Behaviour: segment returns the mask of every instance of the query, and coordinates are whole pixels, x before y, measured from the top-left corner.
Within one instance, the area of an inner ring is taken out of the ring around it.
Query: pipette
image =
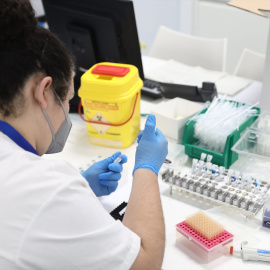
[[[247,247],[245,246],[249,243],[246,241],[245,241],[241,243],[241,249],[239,250],[233,248],[235,247],[231,246],[230,249],[230,254],[233,255],[233,254],[237,255],[241,255],[243,260],[263,261],[270,262],[270,250],[265,250]]]

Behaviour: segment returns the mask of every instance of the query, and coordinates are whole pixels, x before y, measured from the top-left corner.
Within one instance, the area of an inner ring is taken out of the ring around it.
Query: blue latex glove
[[[97,197],[101,196],[108,195],[116,190],[119,181],[121,177],[121,173],[123,169],[122,164],[127,163],[127,156],[122,154],[122,159],[120,163],[113,163],[116,159],[122,152],[117,152],[110,157],[101,161],[97,162],[90,167],[81,174],[88,182],[91,188]]]
[[[135,157],[135,166],[133,172],[139,168],[146,168],[151,170],[157,174],[158,176],[158,172],[164,161],[168,153],[168,143],[166,138],[158,128],[155,129],[156,124],[156,120],[155,116],[150,114],[147,119],[144,130],[138,135],[138,141],[137,139],[138,144]]]

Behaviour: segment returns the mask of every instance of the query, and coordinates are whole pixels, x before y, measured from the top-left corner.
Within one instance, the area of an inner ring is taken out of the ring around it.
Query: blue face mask
[[[47,150],[45,154],[49,154],[61,152],[63,149],[71,129],[72,125],[71,121],[67,113],[61,100],[58,96],[54,90],[53,91],[60,103],[65,115],[65,120],[64,120],[56,134],[54,133],[53,128],[48,116],[45,111],[41,106],[41,108],[47,120],[51,130],[52,136],[52,141]]]

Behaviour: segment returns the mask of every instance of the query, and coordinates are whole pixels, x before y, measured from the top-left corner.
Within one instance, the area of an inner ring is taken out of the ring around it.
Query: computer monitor
[[[74,82],[76,93],[75,97],[71,102],[71,112],[77,111],[79,100],[77,93],[80,83],[80,78],[83,73],[96,63],[103,62],[111,62],[131,64],[138,68],[141,79],[144,80],[144,76],[134,10],[133,2],[129,0],[42,0],[46,17],[50,31],[54,32],[67,46],[76,58],[76,74]]]

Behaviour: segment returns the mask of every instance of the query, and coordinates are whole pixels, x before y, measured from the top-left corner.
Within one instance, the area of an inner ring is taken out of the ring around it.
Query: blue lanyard
[[[6,122],[0,120],[0,130],[12,140],[19,146],[25,150],[34,154],[38,155],[38,154],[31,144],[16,130]]]

